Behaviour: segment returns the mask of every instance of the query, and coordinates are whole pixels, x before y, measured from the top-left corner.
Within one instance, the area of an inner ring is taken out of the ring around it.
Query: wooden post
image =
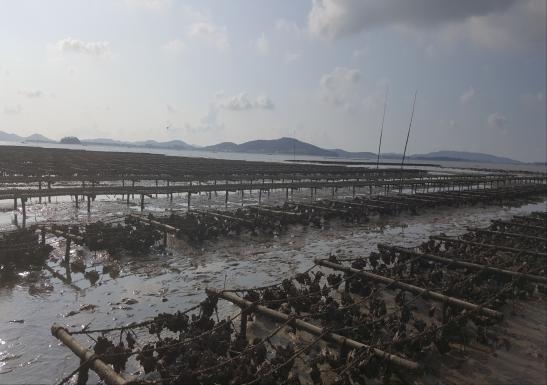
[[[38,184],[40,196],[39,194],[39,203],[42,203],[42,198],[41,194],[42,186],[42,181],[40,180]]]
[[[262,191],[261,187],[259,190],[259,195],[258,202],[259,206],[261,203]]]
[[[75,197],[75,206],[78,211],[79,208],[79,200],[78,200],[79,198],[77,193],[74,197]]]
[[[191,192],[188,192],[187,199],[187,211],[190,212],[191,208]]]
[[[88,214],[90,213],[91,205],[91,195],[87,195],[87,210]]]
[[[13,210],[16,211],[17,209],[17,197],[15,197],[14,200],[14,205]]]
[[[225,195],[225,208],[227,208],[228,204],[229,194],[228,190],[226,190]]]
[[[112,367],[106,364],[97,356],[92,352],[84,347],[70,335],[68,331],[64,327],[54,323],[51,329],[52,335],[58,339],[82,360],[88,362],[89,367],[94,370],[101,379],[108,385],[124,385],[127,383],[125,379],[114,371]]]
[[[140,194],[140,208],[141,212],[144,211],[144,194]]]
[[[48,190],[52,189],[51,188],[51,181],[48,181]],[[48,203],[51,203],[51,197],[49,194],[48,199]]]
[[[44,229],[41,229],[41,244],[44,245],[45,245],[45,237],[46,233]]]
[[[71,243],[71,239],[67,237],[66,239],[65,256],[65,264],[68,266],[70,262],[70,253]]]
[[[26,202],[27,198],[26,197],[22,197],[21,199],[22,207],[22,226],[25,227],[26,223]]]

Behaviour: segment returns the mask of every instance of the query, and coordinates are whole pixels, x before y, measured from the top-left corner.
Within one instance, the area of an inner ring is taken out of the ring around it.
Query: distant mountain
[[[20,142],[24,140],[26,139],[16,134],[8,133],[1,131],[0,132],[0,141]]]
[[[340,149],[329,149],[327,150],[337,154],[337,156],[345,158],[369,159],[375,159],[377,156],[377,154],[370,152],[351,152]]]
[[[521,163],[519,161],[505,157],[501,157],[488,154],[460,151],[438,151],[425,154],[415,154],[408,157],[411,159],[423,160],[466,161],[484,163],[513,164]]]
[[[159,142],[152,140],[146,140],[148,141],[133,142],[132,144],[137,147],[156,148],[166,149],[185,150],[193,150],[194,147],[180,140],[175,140],[164,142]]]
[[[95,145],[119,146],[126,146],[130,145],[130,142],[115,140],[107,138],[97,138],[95,139],[83,139],[80,141],[84,144]]]
[[[55,143],[55,141],[44,136],[40,134],[33,134],[25,138],[25,141],[28,142],[49,143]]]
[[[340,149],[326,149],[292,138],[284,137],[279,139],[269,140],[254,140],[239,144],[231,142],[224,142],[214,145],[202,147],[194,146],[179,140],[174,140],[163,142],[158,142],[154,140],[140,141],[133,142],[116,140],[106,138],[86,139],[81,140],[81,144],[88,145],[121,146],[128,147],[181,150],[197,150],[219,152],[233,152],[267,154],[289,154],[318,156],[340,158],[376,159],[377,155],[371,152],[351,152]],[[460,151],[437,151],[432,153],[408,155],[407,160],[446,161],[509,164],[520,164],[517,160],[488,154]],[[44,142],[53,143],[54,141],[40,134],[34,134],[27,137],[23,137],[16,134],[0,131],[0,141],[15,142]],[[381,161],[390,160],[401,160],[402,154],[395,153],[381,153]]]
[[[335,157],[339,156],[335,152],[327,150],[293,138],[283,137],[283,138],[271,140],[255,140],[243,143],[238,145],[230,142],[226,142],[215,145],[202,148],[204,150],[214,151],[233,152],[268,154],[291,154],[295,153],[301,155],[326,156]]]
[[[239,144],[238,146],[236,143],[230,142],[223,142],[218,144],[210,146],[206,146],[201,149],[204,150],[216,152],[237,152]]]
[[[8,133],[0,131],[0,141],[17,142],[35,142],[50,143],[54,143],[54,141],[40,134],[33,134],[27,137],[23,137],[16,134]]]

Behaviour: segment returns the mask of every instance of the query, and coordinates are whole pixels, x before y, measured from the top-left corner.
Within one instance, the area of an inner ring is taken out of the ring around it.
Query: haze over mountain
[[[284,137],[279,139],[267,140],[253,140],[238,144],[231,142],[224,142],[213,145],[202,147],[191,145],[181,140],[175,140],[164,142],[159,142],[154,140],[138,141],[132,142],[115,140],[106,138],[84,139],[79,140],[83,146],[113,146],[178,150],[195,150],[215,152],[235,152],[244,153],[267,154],[305,155],[338,158],[371,159],[376,159],[377,154],[370,152],[352,152],[341,149],[326,149],[292,138]],[[507,164],[517,164],[522,162],[510,158],[481,153],[472,152],[443,150],[422,154],[407,155],[407,159],[435,161],[456,161]],[[0,131],[0,141],[11,142],[59,143],[39,134],[34,134],[26,138],[15,134]],[[381,153],[381,160],[401,160],[402,154],[396,153]]]

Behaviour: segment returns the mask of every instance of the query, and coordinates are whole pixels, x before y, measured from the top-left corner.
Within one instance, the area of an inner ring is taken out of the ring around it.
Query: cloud
[[[336,38],[357,33],[374,27],[391,24],[398,24],[410,26],[433,26],[445,22],[463,20],[472,16],[478,16],[506,8],[517,0],[406,0],[402,1],[396,0],[314,0],[308,16],[308,28],[312,35],[330,38]]]
[[[360,72],[356,69],[350,69],[341,67],[337,67],[330,73],[323,75],[320,80],[320,84],[321,98],[326,102],[336,107],[341,107],[348,110],[353,108],[356,102],[356,97],[357,85],[360,80]]]
[[[250,98],[246,92],[242,92],[232,96],[227,97],[222,94],[218,94],[216,98],[218,106],[223,109],[235,111],[240,111],[256,109],[274,109],[275,105],[271,99],[267,95],[262,95],[255,98]]]
[[[40,98],[44,96],[44,93],[40,90],[21,90],[20,89],[19,94],[24,96],[30,99],[36,99]]]
[[[540,107],[544,110],[545,110],[545,98],[543,93],[542,92],[538,92],[536,93],[529,93],[521,94],[519,98],[521,103],[525,106],[529,108]]]
[[[8,115],[17,115],[21,113],[23,109],[22,109],[21,105],[17,104],[18,105],[8,106],[4,107],[4,113]]]
[[[470,88],[461,94],[460,99],[461,103],[465,104],[471,101],[473,98],[475,94],[475,92],[473,87],[468,87]]]
[[[163,45],[162,49],[167,52],[170,53],[179,53],[183,51],[186,47],[186,45],[183,40],[178,39],[174,39]]]
[[[217,49],[221,51],[227,51],[230,47],[230,43],[228,38],[227,29],[224,27],[215,25],[215,24],[209,21],[199,21],[193,23],[189,26],[188,33],[188,37],[193,38],[202,39],[207,41],[217,47]]]
[[[168,112],[173,114],[178,112],[178,109],[174,107],[169,104],[166,104],[166,108]]]
[[[98,56],[104,55],[110,53],[110,43],[106,41],[89,42],[85,42],[81,40],[69,37],[59,41],[56,44],[58,51],[62,53],[67,53],[84,54]]]
[[[308,16],[308,30],[312,36],[328,39],[336,39],[376,28],[387,27],[402,27],[418,30],[437,28],[455,37],[467,39],[480,46],[491,48],[500,48],[517,47],[522,44],[536,46],[540,44],[545,45],[545,0],[385,0],[314,0]]]
[[[302,38],[305,34],[305,32],[295,23],[286,19],[280,18],[281,19],[277,19],[274,25],[275,30],[280,33],[283,33],[291,35],[297,38]]]
[[[301,59],[302,55],[302,53],[300,52],[289,51],[284,54],[284,62],[287,64],[289,64],[297,61]]]
[[[488,116],[487,121],[488,125],[493,128],[500,130],[505,130],[505,126],[507,121],[507,118],[502,114],[498,112],[494,112]]]
[[[130,6],[143,8],[155,11],[162,11],[168,8],[171,4],[171,0],[125,0],[126,4]]]
[[[198,133],[213,132],[217,132],[223,130],[225,127],[224,123],[219,121],[219,108],[215,100],[214,102],[209,103],[209,106],[207,114],[201,118],[199,124],[195,125],[188,123],[185,124],[185,129],[190,133],[194,134]]]
[[[258,53],[262,55],[266,55],[268,54],[270,50],[269,41],[263,32],[262,35],[257,39],[255,43],[255,47]]]

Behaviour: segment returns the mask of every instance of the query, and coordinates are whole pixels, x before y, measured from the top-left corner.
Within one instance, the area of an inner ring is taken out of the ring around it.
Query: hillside
[[[203,150],[213,151],[234,152],[268,154],[291,154],[295,153],[301,155],[324,156],[335,157],[339,156],[336,153],[293,138],[283,137],[283,138],[271,140],[255,140],[243,143],[239,145],[231,142],[226,142],[211,146],[204,147]]]

